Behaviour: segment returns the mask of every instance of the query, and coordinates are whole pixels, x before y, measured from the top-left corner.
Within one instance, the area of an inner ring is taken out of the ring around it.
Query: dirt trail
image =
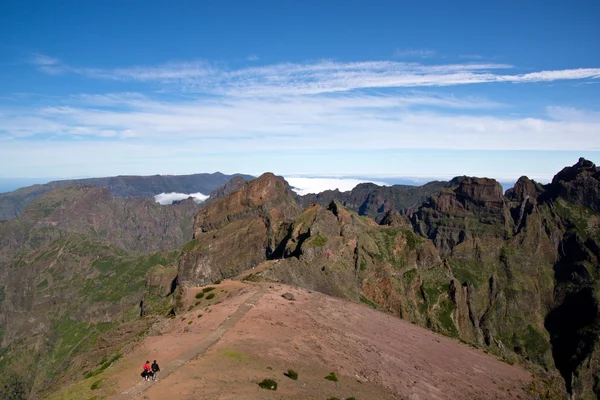
[[[520,366],[507,364],[483,352],[366,306],[302,289],[279,284],[251,284],[235,281],[225,281],[207,288],[188,288],[184,301],[186,312],[157,323],[137,347],[95,379],[100,388],[95,390],[89,388],[94,382],[84,380],[73,387],[71,393],[60,398],[100,398],[126,400],[197,400],[268,400],[352,398],[363,400],[391,400],[516,399],[527,400],[536,398],[525,389],[532,380],[531,374]],[[142,380],[140,374],[143,361],[157,359],[162,370],[156,382]],[[264,379],[271,379],[279,383],[276,391],[261,389],[258,384]],[[291,368],[298,373],[298,380],[290,379],[283,374]],[[324,378],[331,372],[335,372],[340,381],[332,382]],[[284,292],[290,292],[296,297],[294,302],[281,297]]]
[[[235,312],[224,320],[217,329],[213,331],[199,342],[188,349],[166,365],[161,368],[160,379],[163,380],[187,363],[206,353],[212,347],[232,328],[243,318],[268,290],[268,285],[256,284],[256,292],[242,304],[238,308]],[[141,380],[137,384],[118,395],[114,399],[124,400],[138,397],[145,391],[158,381],[149,381]]]
[[[534,397],[522,389],[533,379],[522,367],[508,365],[483,352],[368,307],[334,298],[322,294],[273,283],[263,295],[252,295],[257,303],[226,329],[219,341],[200,358],[194,359],[147,389],[138,399],[157,399],[258,400],[354,398],[364,400],[385,400],[400,399],[417,400],[466,398],[471,399],[530,399]],[[266,378],[277,381],[279,386],[276,392],[260,389],[257,383]],[[282,373],[291,368],[298,372],[300,377],[297,381],[284,377]],[[330,372],[335,372],[340,378],[339,382],[330,382],[323,378]],[[292,292],[296,298],[294,302],[280,297],[285,292]]]

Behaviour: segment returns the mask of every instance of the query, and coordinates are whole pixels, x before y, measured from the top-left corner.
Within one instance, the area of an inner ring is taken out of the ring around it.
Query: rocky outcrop
[[[517,181],[513,187],[506,192],[506,197],[510,200],[516,202],[521,203],[527,200],[531,200],[533,202],[537,202],[538,197],[544,193],[544,189],[543,185],[532,180],[525,176],[521,176]]]
[[[207,205],[213,202],[219,198],[227,195],[242,187],[247,180],[242,176],[235,176],[229,181],[225,184],[214,190],[210,194],[209,199],[206,200],[204,205]]]
[[[561,197],[573,204],[584,206],[600,213],[600,202],[597,200],[600,199],[600,168],[596,167],[595,164],[590,161],[580,158],[576,164],[570,167],[565,168],[555,175],[550,186],[550,194],[555,197]]]
[[[178,279],[181,284],[204,284],[215,280],[233,276],[264,261],[281,253],[280,244],[288,233],[289,225],[300,212],[287,183],[269,172],[256,179],[246,182],[243,186],[226,196],[217,199],[213,203],[199,211],[194,220],[194,239],[186,246],[180,259]]]
[[[430,198],[411,218],[416,231],[434,242],[443,257],[451,255],[456,247],[462,243],[469,243],[473,245],[479,242],[484,242],[498,238],[504,238],[512,230],[508,200],[503,196],[501,185],[493,179],[463,177],[456,187],[442,190],[439,194]]]

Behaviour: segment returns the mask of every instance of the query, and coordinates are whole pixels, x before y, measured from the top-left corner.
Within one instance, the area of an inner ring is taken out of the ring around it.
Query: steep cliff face
[[[549,185],[543,186],[523,177],[503,197],[494,181],[470,178],[463,180],[457,188],[443,191],[424,205],[414,216],[413,221],[416,231],[431,239],[451,269],[464,294],[469,317],[459,328],[460,332],[472,330],[478,342],[494,347],[508,358],[513,352],[549,369],[557,368],[563,376],[568,391],[582,398],[594,398],[598,393],[597,339],[598,335],[598,238],[598,216],[595,211],[600,203],[597,168],[591,163],[581,159],[577,164],[560,172]],[[455,301],[458,311],[463,300],[456,295]],[[455,284],[455,293],[461,292]]]
[[[96,342],[101,340],[105,332],[118,329],[121,324],[137,319],[140,314],[159,310],[166,312],[169,300],[163,297],[171,290],[170,283],[176,276],[177,249],[191,236],[193,215],[200,209],[192,200],[175,206],[161,206],[149,199],[113,198],[107,190],[90,187],[69,187],[47,193],[29,205],[20,217],[0,223],[0,326],[2,358],[0,362],[1,379],[10,378],[33,393],[48,386],[68,370],[76,369],[74,362],[78,354],[93,351]],[[128,332],[134,337],[142,327],[137,325]],[[121,332],[119,336],[124,344],[127,335]]]
[[[179,262],[179,270],[178,281],[182,284],[204,284],[215,280],[233,276],[264,261],[269,257],[276,257],[282,252],[280,245],[288,233],[289,226],[300,211],[286,182],[280,177],[267,173],[256,179],[249,181],[235,191],[224,197],[219,198],[199,212],[194,218],[194,239],[185,246]]]

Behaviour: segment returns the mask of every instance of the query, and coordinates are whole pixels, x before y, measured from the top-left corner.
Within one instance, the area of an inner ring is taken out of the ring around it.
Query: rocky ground
[[[195,296],[202,288],[192,288],[186,292],[185,305],[187,312],[155,326],[139,346],[101,374],[72,386],[57,395],[53,399],[100,396],[110,399],[329,399],[335,398],[378,399],[523,399],[534,398],[527,389],[532,383],[532,375],[520,366],[506,364],[482,351],[417,326],[361,304],[349,302],[319,293],[279,284],[255,284],[227,281],[216,286],[199,300]],[[163,368],[157,382],[145,382],[140,378],[141,366],[146,359],[159,361]],[[268,377],[278,383],[276,392],[262,389],[257,384]],[[298,373],[298,380],[293,380],[283,375],[290,368]],[[336,383],[324,378],[333,371],[339,379]],[[281,296],[290,292],[296,300],[287,300]],[[214,299],[206,299],[208,293],[215,293]]]

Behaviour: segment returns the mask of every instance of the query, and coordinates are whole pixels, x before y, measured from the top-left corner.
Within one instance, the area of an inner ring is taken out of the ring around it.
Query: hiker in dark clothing
[[[152,365],[151,366],[152,371],[153,375],[152,376],[152,380],[156,380],[158,375],[158,373],[160,370],[160,368],[156,361],[157,360],[154,360]]]

